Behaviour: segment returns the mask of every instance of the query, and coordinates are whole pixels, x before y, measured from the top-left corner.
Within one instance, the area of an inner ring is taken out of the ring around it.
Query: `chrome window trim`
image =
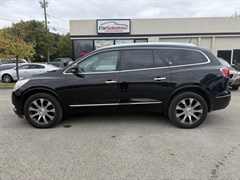
[[[200,50],[194,49],[182,48],[160,47],[154,47],[155,50],[156,49],[180,49],[184,50],[195,51],[199,52],[204,55],[207,60],[206,62],[198,63],[188,64],[180,65],[170,66],[172,65],[160,67],[147,68],[137,69],[122,70],[118,71],[112,71],[96,72],[91,72],[81,73],[84,74],[94,74],[111,73],[128,72],[140,71],[151,70],[159,69],[172,68],[184,67],[193,66],[201,65],[210,63],[210,59],[209,58],[205,53]],[[73,73],[66,73],[66,71],[70,69],[70,67],[64,71],[63,74],[68,75],[73,75]],[[127,49],[123,48],[125,49],[119,49],[122,50],[131,50],[133,49],[125,48]],[[151,48],[152,49],[153,47],[145,47],[147,50],[147,48]],[[102,52],[108,52],[106,50]],[[92,55],[96,54],[98,53],[95,53]],[[76,61],[75,65],[77,63]],[[82,59],[83,60],[86,58]]]
[[[143,105],[147,104],[145,105],[150,104],[160,104],[163,102],[159,101],[154,101],[156,102],[141,102],[125,103],[114,103],[98,104],[86,104],[72,105],[68,105],[71,107],[89,107],[94,106],[92,107],[97,106],[112,106],[127,105]]]

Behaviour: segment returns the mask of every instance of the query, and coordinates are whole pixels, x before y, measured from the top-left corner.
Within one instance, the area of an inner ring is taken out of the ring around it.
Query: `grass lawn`
[[[4,83],[0,82],[0,89],[3,88],[13,88],[15,84],[16,83]]]

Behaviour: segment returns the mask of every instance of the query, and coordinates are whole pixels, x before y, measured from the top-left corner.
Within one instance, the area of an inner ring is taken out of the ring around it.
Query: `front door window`
[[[78,64],[78,68],[79,72],[87,73],[90,72],[101,72],[116,71],[117,69],[118,52],[116,51],[113,51],[109,52],[105,52],[94,55],[81,62]]]

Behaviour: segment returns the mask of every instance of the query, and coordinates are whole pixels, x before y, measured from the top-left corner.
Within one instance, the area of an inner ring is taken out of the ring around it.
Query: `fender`
[[[51,94],[55,97],[56,97],[63,109],[63,103],[61,99],[57,93],[55,92],[56,91],[48,87],[42,86],[36,86],[38,87],[30,88],[23,93],[22,98],[23,98],[22,105],[24,104],[28,97],[29,97],[33,94],[40,92],[45,92]]]
[[[174,97],[175,96],[180,93],[182,92],[191,91],[189,92],[194,92],[200,95],[204,98],[208,105],[208,112],[212,111],[213,103],[212,98],[208,91],[201,87],[202,86],[192,85],[187,85],[183,87],[180,87],[176,89],[171,93],[166,102],[167,102],[166,106],[165,107],[165,111],[164,109],[165,114],[167,114],[169,105],[170,105],[171,101]]]

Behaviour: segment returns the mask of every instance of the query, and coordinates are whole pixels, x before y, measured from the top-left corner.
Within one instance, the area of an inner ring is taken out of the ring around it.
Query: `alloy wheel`
[[[186,98],[182,100],[177,104],[175,111],[176,116],[179,121],[184,124],[191,124],[195,123],[201,119],[203,112],[203,108],[201,104],[197,99],[191,98]]]
[[[42,98],[38,99],[37,99],[32,102],[29,107],[28,110],[30,118],[37,123],[42,125],[47,124],[53,120],[55,116],[56,112],[55,108],[53,104],[53,103],[46,99]]]
[[[2,79],[4,81],[2,82],[9,83],[10,83],[12,79],[11,76],[6,74],[7,75],[4,75]]]

